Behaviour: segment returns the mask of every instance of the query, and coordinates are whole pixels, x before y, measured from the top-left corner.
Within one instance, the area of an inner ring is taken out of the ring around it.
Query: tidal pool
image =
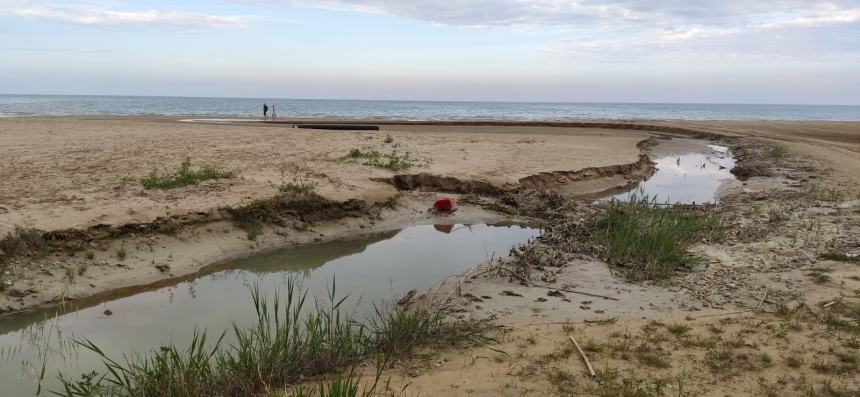
[[[632,193],[643,194],[655,199],[659,203],[682,204],[692,204],[713,203],[718,201],[718,193],[726,184],[738,180],[730,171],[734,167],[735,161],[727,147],[705,143],[698,141],[687,144],[682,152],[675,154],[655,153],[653,161],[656,169],[654,174],[646,180],[638,184],[630,191],[612,196],[619,200],[627,200]]]
[[[212,340],[234,324],[250,324],[255,318],[249,287],[257,285],[269,295],[278,290],[284,291],[289,280],[298,280],[307,293],[327,303],[327,290],[335,279],[338,297],[349,296],[345,308],[352,314],[360,316],[372,309],[372,305],[388,301],[413,289],[422,291],[489,258],[507,255],[513,246],[524,243],[540,234],[540,230],[515,226],[469,225],[425,225],[354,239],[336,241],[269,252],[224,264],[218,271],[174,285],[85,306],[72,303],[56,310],[0,318],[0,388],[3,396],[31,396],[36,393],[43,362],[46,366],[41,395],[49,395],[48,390],[56,390],[58,373],[73,376],[94,370],[102,371],[101,361],[93,353],[76,347],[72,338],[88,338],[113,358],[121,360],[124,354],[142,353],[170,342],[182,348],[190,339],[194,331],[205,329]]]

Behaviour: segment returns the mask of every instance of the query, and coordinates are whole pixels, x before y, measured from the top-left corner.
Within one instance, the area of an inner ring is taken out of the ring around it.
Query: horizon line
[[[812,103],[776,103],[754,102],[669,102],[657,101],[651,102],[599,101],[554,101],[478,100],[457,100],[403,99],[372,99],[350,98],[304,98],[272,97],[244,97],[222,96],[169,95],[107,94],[44,94],[22,93],[0,93],[0,96],[56,96],[79,97],[129,97],[152,98],[175,98],[198,99],[244,99],[269,100],[344,101],[369,102],[416,102],[439,103],[494,103],[525,104],[641,104],[680,105],[741,105],[764,106],[831,106],[860,107],[860,103],[854,104]]]

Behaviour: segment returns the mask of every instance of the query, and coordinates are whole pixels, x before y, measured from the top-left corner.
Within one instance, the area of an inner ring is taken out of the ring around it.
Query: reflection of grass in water
[[[14,346],[0,350],[0,361],[12,363],[14,360],[21,359],[21,377],[36,380],[37,392],[41,392],[46,375],[49,362],[60,362],[73,363],[78,361],[78,344],[72,339],[65,337],[59,327],[59,321],[57,317],[50,317],[30,325],[20,331],[20,342]],[[21,357],[26,353],[31,353],[32,357]]]
[[[57,394],[69,396],[100,395],[182,395],[187,396],[230,395],[258,395],[263,391],[303,381],[308,377],[339,373],[328,384],[320,387],[328,396],[331,388],[346,387],[349,396],[358,395],[356,369],[362,362],[375,357],[377,362],[377,382],[382,370],[395,360],[410,357],[423,347],[480,345],[496,341],[487,334],[493,328],[487,321],[449,319],[442,312],[425,307],[407,311],[396,307],[377,310],[367,322],[361,323],[342,313],[340,307],[347,298],[337,299],[335,284],[329,289],[328,303],[315,302],[306,307],[307,292],[301,292],[291,280],[287,285],[286,296],[276,294],[270,299],[265,298],[257,286],[251,290],[257,321],[249,326],[234,325],[232,333],[236,341],[229,345],[222,344],[224,334],[213,344],[207,344],[206,331],[196,332],[190,344],[183,349],[170,344],[141,355],[126,357],[123,362],[113,360],[92,341],[79,339],[75,342],[102,357],[106,372],[87,374],[77,379],[59,377],[64,389]]]

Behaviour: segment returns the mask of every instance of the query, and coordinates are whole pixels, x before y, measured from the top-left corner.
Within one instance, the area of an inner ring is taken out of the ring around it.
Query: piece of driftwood
[[[568,336],[571,342],[572,342],[579,353],[581,357],[587,366],[589,372],[592,377],[593,377],[597,376],[590,362],[582,349],[572,335],[568,334]]]
[[[767,298],[769,291],[769,290],[770,289],[766,288],[764,295],[756,308],[756,310],[760,310],[761,307]]]
[[[296,124],[293,128],[306,129],[331,130],[347,130],[351,131],[362,130],[377,131],[381,128],[375,125],[351,124]]]

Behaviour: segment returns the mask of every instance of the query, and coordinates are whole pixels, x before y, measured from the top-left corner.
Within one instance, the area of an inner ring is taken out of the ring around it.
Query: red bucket
[[[456,210],[456,200],[452,198],[440,198],[435,201],[433,205],[433,209],[440,212],[452,212]]]

